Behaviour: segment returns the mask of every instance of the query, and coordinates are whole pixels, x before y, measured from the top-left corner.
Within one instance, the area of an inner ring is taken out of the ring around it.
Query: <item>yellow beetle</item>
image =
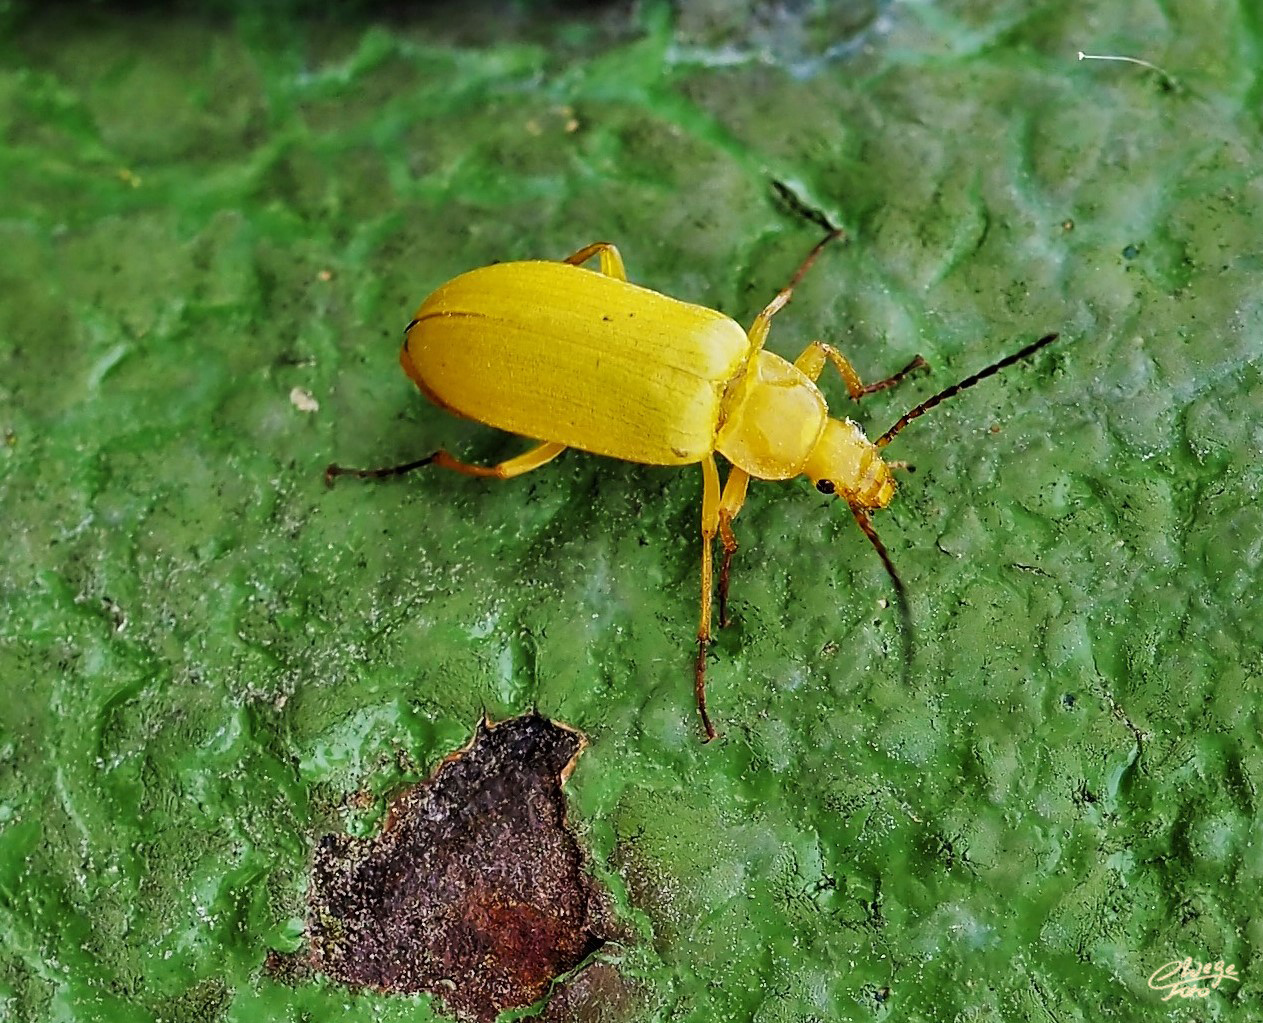
[[[701,609],[694,674],[696,701],[708,741],[716,736],[705,702],[705,670],[712,615],[712,545],[717,533],[725,549],[719,583],[720,625],[727,624],[728,569],[738,545],[731,527],[745,500],[749,479],[784,480],[805,474],[821,492],[842,497],[880,556],[899,596],[907,643],[911,620],[903,586],[866,512],[888,506],[896,490],[891,470],[904,464],[883,461],[879,450],[912,419],[952,395],[1050,343],[1057,335],[1047,336],[920,404],[874,443],[849,419],[832,419],[816,383],[827,361],[836,366],[854,400],[893,385],[927,363],[919,356],[892,377],[866,385],[840,351],[814,340],[793,363],[762,349],[772,321],[824,246],[844,233],[833,229],[811,250],[790,281],[756,317],[748,333],[726,315],[630,284],[618,248],[605,241],[586,246],[561,262],[526,261],[497,264],[463,273],[427,297],[408,326],[400,358],[403,369],[432,402],[451,413],[541,442],[527,452],[491,467],[470,465],[441,450],[415,462],[379,469],[326,468],[326,482],[344,474],[381,478],[432,465],[476,477],[513,478],[546,464],[569,447],[644,464],[674,466],[700,463],[703,471]],[[714,454],[719,453],[733,465],[722,490]],[[599,256],[600,273],[580,266]]]

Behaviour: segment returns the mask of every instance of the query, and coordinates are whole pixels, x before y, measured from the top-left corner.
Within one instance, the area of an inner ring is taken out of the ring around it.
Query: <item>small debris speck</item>
[[[309,390],[301,387],[294,387],[291,391],[289,396],[291,402],[296,409],[303,412],[313,413],[319,410],[319,403]]]

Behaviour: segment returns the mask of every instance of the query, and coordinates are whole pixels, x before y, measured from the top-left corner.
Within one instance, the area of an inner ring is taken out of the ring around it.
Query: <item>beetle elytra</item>
[[[427,297],[406,329],[400,360],[404,371],[435,404],[453,413],[539,442],[531,450],[493,466],[472,466],[441,450],[417,461],[379,469],[326,468],[327,483],[342,474],[385,478],[430,465],[477,477],[512,479],[550,462],[568,447],[640,463],[669,466],[700,464],[703,473],[701,603],[694,673],[696,703],[707,741],[717,736],[705,705],[706,658],[711,636],[713,583],[712,548],[717,534],[724,548],[717,589],[720,625],[726,625],[730,566],[738,545],[732,526],[745,500],[750,479],[773,481],[805,476],[822,492],[842,498],[881,559],[899,598],[905,641],[905,664],[911,657],[911,617],[905,589],[868,515],[889,505],[897,487],[891,471],[909,466],[881,459],[881,449],[911,421],[951,396],[1043,348],[1058,337],[1051,333],[919,404],[874,442],[851,420],[832,418],[816,383],[827,363],[834,365],[854,400],[894,385],[927,364],[920,356],[889,378],[865,385],[843,353],[823,341],[813,341],[793,363],[763,349],[771,323],[825,245],[844,234],[835,228],[810,251],[791,279],[745,330],[722,313],[674,299],[629,283],[618,248],[604,241],[585,246],[561,262],[526,261],[497,264],[463,273]],[[715,453],[732,464],[721,489]],[[599,257],[599,273],[580,265]]]

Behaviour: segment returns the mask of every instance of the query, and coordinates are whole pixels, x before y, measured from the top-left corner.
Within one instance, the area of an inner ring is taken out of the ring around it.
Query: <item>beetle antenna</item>
[[[876,447],[881,448],[886,445],[911,422],[942,402],[969,388],[1009,366],[1028,357],[1058,339],[1058,333],[1050,333],[1029,345],[936,394],[905,414],[884,434],[874,442]]]
[[[857,523],[879,555],[895,589],[899,606],[902,627],[904,654],[904,681],[907,682],[914,651],[914,641],[913,624],[909,602],[905,588],[882,541],[877,534],[866,512],[856,504],[848,504]]]

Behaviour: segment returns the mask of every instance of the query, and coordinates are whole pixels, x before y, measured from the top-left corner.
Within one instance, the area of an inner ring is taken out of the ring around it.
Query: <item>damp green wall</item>
[[[387,796],[468,739],[476,720],[538,708],[590,737],[570,784],[572,819],[635,940],[608,955],[639,993],[636,1020],[1234,1020],[1261,1019],[1260,614],[1263,272],[1263,19],[1252,4],[1212,0],[681,4],[422,7],[411,15],[246,8],[174,16],[145,6],[0,4],[0,1018],[130,1023],[431,1019],[426,1001],[351,993],[314,979],[289,987],[261,971],[266,953],[299,949],[312,842],[328,830],[371,833]],[[557,258],[597,238],[617,241],[634,280],[750,321],[821,232],[775,199],[774,179],[849,228],[777,321],[768,347],[791,358],[817,336],[839,344],[870,379],[924,354],[934,372],[854,409],[830,369],[823,384],[835,406],[880,432],[918,399],[1051,329],[1063,342],[912,425],[890,451],[918,468],[876,524],[910,591],[918,650],[905,682],[889,580],[848,514],[801,481],[755,487],[740,520],[733,615],[711,659],[711,711],[725,739],[700,745],[689,674],[696,622],[700,476],[567,454],[547,469],[505,485],[436,474],[381,485],[321,483],[325,463],[386,464],[446,446],[476,460],[516,454],[522,444],[430,408],[397,369],[399,333],[421,298],[455,272],[499,259]],[[1163,1002],[1146,978],[1182,956],[1234,963],[1240,976],[1201,1000]],[[1075,60],[1077,50],[1140,56],[1165,68]]]

